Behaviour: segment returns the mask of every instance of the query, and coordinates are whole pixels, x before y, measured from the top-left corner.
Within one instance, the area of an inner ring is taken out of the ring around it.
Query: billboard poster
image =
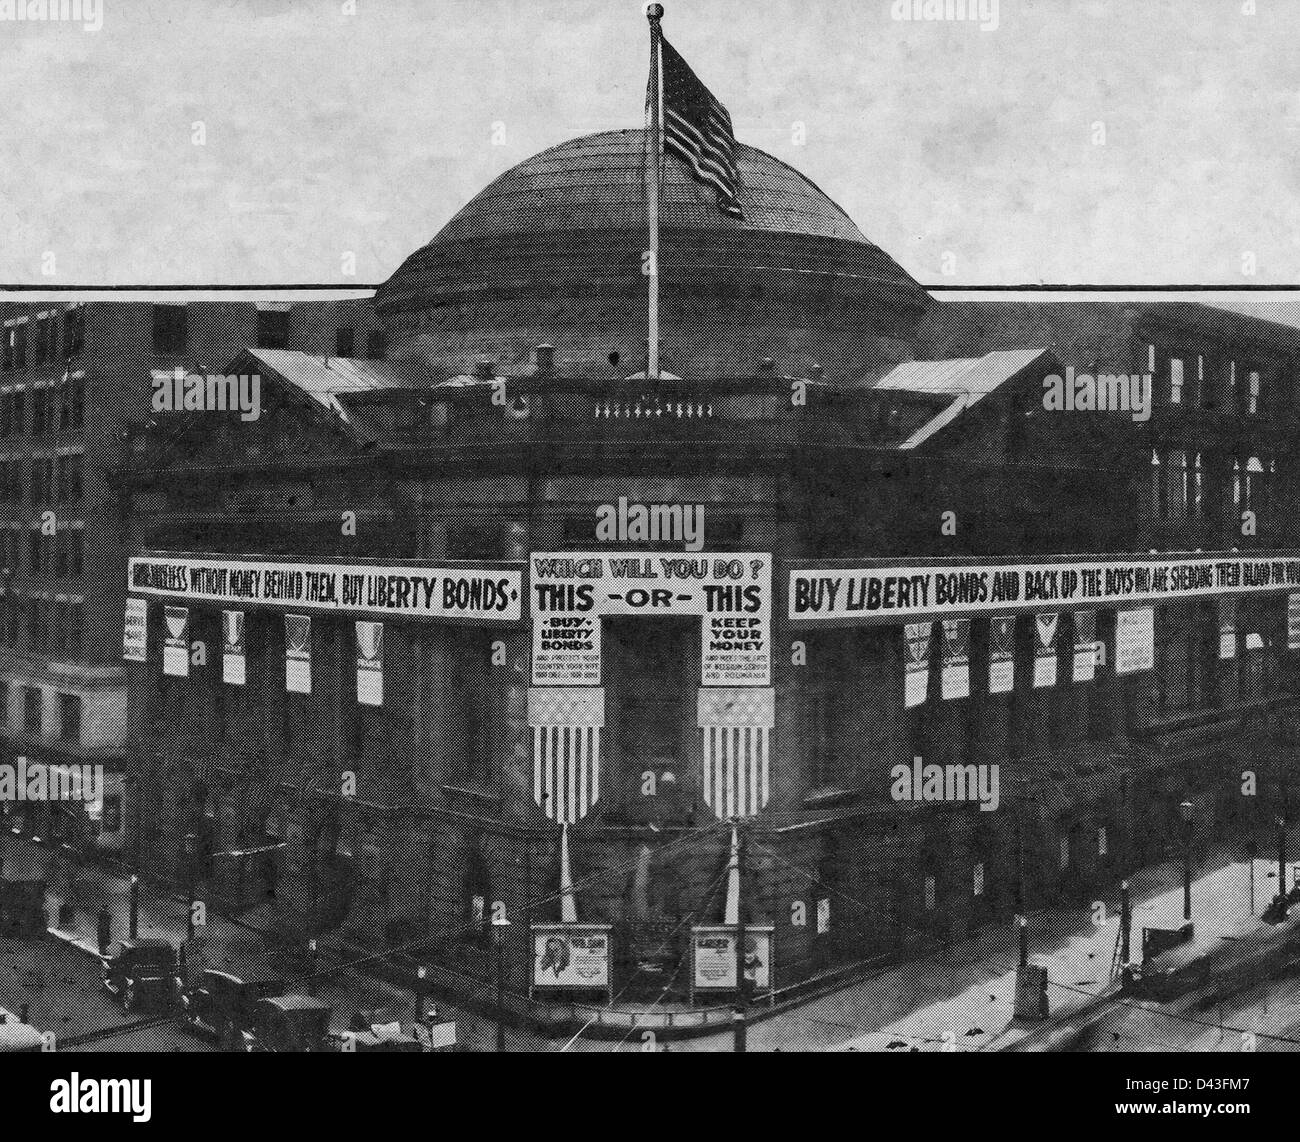
[[[701,618],[701,686],[770,686],[772,586],[771,553],[684,554],[563,552],[534,554],[530,561],[530,603],[533,629],[531,678],[534,686],[600,685],[600,619],[605,616],[691,616]]]
[[[788,618],[795,624],[839,623],[853,625],[910,621],[946,616],[1026,610],[1152,604],[1225,595],[1240,595],[1300,589],[1300,559],[1293,552],[1255,555],[1226,552],[1184,557],[1115,556],[1084,560],[1067,559],[1048,562],[993,562],[964,564],[864,566],[860,563],[794,568],[788,572]]]
[[[1288,596],[1288,649],[1293,650],[1300,649],[1300,594],[1293,593]]]
[[[1056,640],[1059,623],[1059,613],[1035,614],[1036,645],[1035,643],[1034,688],[1055,687],[1057,680],[1057,655]]]
[[[383,616],[458,620],[480,623],[517,623],[522,618],[522,567],[517,563],[465,566],[316,563],[176,555],[130,558],[128,569],[128,588],[138,593],[240,606],[263,605],[377,613]]]
[[[533,925],[531,930],[533,946],[533,988],[605,988],[609,987],[610,941],[610,927],[602,925],[557,924],[553,925]]]
[[[189,608],[166,607],[164,611],[165,626],[164,643],[164,674],[187,678],[189,671],[188,623],[189,619]]]
[[[146,662],[147,634],[147,599],[128,597],[125,603],[125,615],[123,657],[127,661]]]
[[[290,614],[285,616],[286,690],[293,693],[311,694],[311,620],[309,616]]]
[[[966,619],[943,620],[942,699],[968,698],[970,692],[969,663],[969,635],[970,621]]]
[[[357,674],[356,683],[358,703],[373,706],[383,706],[383,684],[382,665],[384,628],[382,623],[371,621],[357,621],[355,625],[357,649]]]
[[[734,927],[700,926],[692,929],[692,963],[694,990],[736,990],[736,931]],[[744,939],[744,973],[756,991],[770,990],[772,977],[772,927],[767,927],[746,928]]]
[[[1116,617],[1116,643],[1115,670],[1117,675],[1124,675],[1154,668],[1154,609],[1149,607],[1135,610],[1119,611]]]
[[[222,660],[223,682],[234,685],[244,685],[246,680],[245,612],[241,611],[222,610]]]
[[[1073,682],[1085,682],[1094,680],[1097,660],[1096,624],[1097,616],[1096,610],[1082,610],[1074,612],[1074,643]]]
[[[990,622],[989,694],[1011,693],[1014,685],[1015,616],[994,616]]]
[[[910,708],[923,704],[927,697],[930,647],[933,623],[928,622],[905,624],[905,647],[907,656],[905,670],[905,707]]]

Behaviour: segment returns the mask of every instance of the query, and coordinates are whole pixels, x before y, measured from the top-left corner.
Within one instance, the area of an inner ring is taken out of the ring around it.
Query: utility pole
[[[1120,945],[1120,969],[1122,970],[1128,966],[1130,953],[1131,905],[1129,883],[1126,879],[1121,884]]]
[[[1278,899],[1278,909],[1281,919],[1288,915],[1286,877],[1286,836],[1285,832],[1286,824],[1284,817],[1278,816],[1277,821],[1279,894]]]
[[[744,876],[747,833],[742,819],[737,825],[737,870],[738,898],[735,955],[737,995],[734,1011],[734,1053],[747,1053],[747,1041],[746,1012],[748,996],[747,980],[745,972],[745,959],[746,923],[744,893]]]

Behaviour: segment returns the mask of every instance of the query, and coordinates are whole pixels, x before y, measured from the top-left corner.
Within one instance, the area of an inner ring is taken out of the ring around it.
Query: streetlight
[[[194,910],[195,896],[195,856],[197,848],[197,836],[192,832],[187,834],[184,840],[184,847],[186,856],[187,876],[187,942],[192,942],[195,937]]]
[[[1190,923],[1191,919],[1192,848],[1192,820],[1194,807],[1190,800],[1185,800],[1178,806],[1185,828],[1184,896],[1184,923]]]
[[[1276,819],[1278,842],[1278,873],[1279,885],[1278,908],[1280,918],[1286,918],[1288,913],[1286,878],[1286,837],[1285,833],[1286,821],[1280,814]]]
[[[496,955],[496,1004],[497,1012],[496,1051],[501,1054],[506,1050],[505,1037],[505,981],[504,938],[505,930],[511,923],[503,913],[498,913],[494,906],[492,919],[493,939]]]
[[[131,878],[130,887],[129,922],[129,939],[136,940],[138,933],[139,905],[139,874],[133,874]]]

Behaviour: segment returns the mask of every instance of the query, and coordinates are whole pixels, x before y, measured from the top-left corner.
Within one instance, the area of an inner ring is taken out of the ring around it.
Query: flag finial
[[[648,18],[652,23],[661,20],[665,12],[663,5],[656,3],[650,3],[645,5],[645,12]]]

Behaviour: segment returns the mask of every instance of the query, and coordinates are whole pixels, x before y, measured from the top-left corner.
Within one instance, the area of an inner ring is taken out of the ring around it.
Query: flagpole
[[[659,174],[662,122],[662,76],[660,58],[661,20],[665,9],[661,4],[651,3],[645,8],[651,31],[651,68],[650,77],[653,94],[651,101],[651,143],[647,201],[650,254],[648,305],[648,354],[646,376],[648,380],[657,380],[659,375]]]

